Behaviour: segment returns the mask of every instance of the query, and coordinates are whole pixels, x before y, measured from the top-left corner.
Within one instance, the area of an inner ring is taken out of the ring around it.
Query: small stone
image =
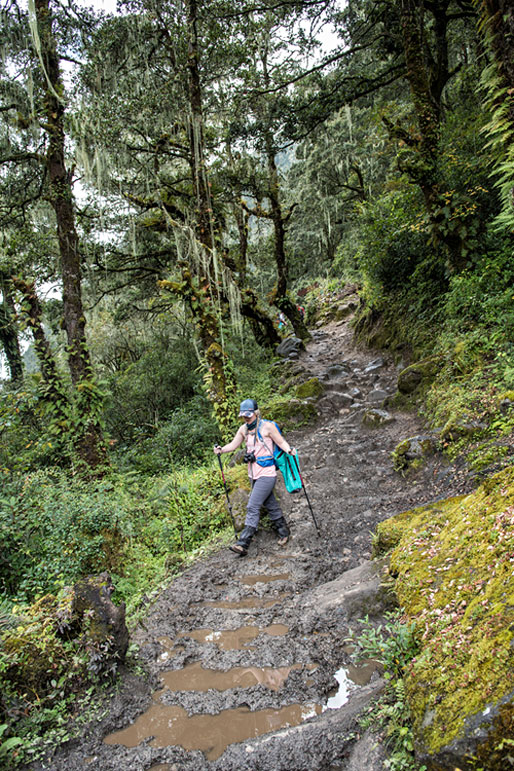
[[[384,367],[385,363],[383,357],[378,357],[365,367],[364,372],[367,374],[372,373]]]
[[[382,403],[388,396],[387,392],[381,389],[374,389],[369,393],[367,398],[370,402],[377,403]]]

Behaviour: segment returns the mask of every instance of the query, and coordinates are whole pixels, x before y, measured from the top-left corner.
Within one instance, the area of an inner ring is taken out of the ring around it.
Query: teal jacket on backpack
[[[298,455],[292,456],[282,450],[275,444],[273,454],[268,457],[262,457],[257,459],[257,463],[262,466],[268,466],[274,464],[283,477],[286,489],[290,494],[301,490],[303,486],[299,466]],[[264,440],[259,430],[260,421],[257,427],[257,435],[260,441],[265,444]],[[281,435],[282,433],[276,421],[272,421]]]

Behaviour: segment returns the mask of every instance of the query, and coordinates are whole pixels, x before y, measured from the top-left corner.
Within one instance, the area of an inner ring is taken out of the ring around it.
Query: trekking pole
[[[232,507],[230,501],[229,496],[221,459],[221,455],[217,454],[219,464],[221,472],[224,487],[226,496],[227,504],[230,516],[233,526],[235,534],[237,538],[237,531],[234,517],[232,511]]]
[[[308,496],[303,478],[300,471],[298,460],[296,454],[292,457],[294,458],[297,471],[300,478],[305,495],[312,517],[316,530],[318,537],[320,537],[320,532],[313,510]],[[289,463],[289,455],[287,459]]]

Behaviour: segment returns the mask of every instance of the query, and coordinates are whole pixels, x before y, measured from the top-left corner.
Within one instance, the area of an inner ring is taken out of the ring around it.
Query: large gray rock
[[[232,508],[232,512],[237,530],[241,530],[244,526],[246,515],[246,511],[249,495],[248,491],[242,488],[239,488],[229,496]]]
[[[397,606],[397,601],[389,588],[382,583],[382,578],[385,568],[381,561],[367,561],[361,565],[344,573],[335,580],[321,585],[305,595],[302,602],[308,603],[308,613],[314,613],[317,617],[330,616],[335,613],[346,621],[362,619],[366,615],[372,618],[381,617],[385,612],[391,610]]]
[[[479,764],[472,766],[489,771],[503,771],[513,767],[513,755],[509,747],[512,743],[510,726],[514,707],[514,691],[511,691],[501,699],[484,706],[473,714],[468,714],[464,721],[464,725],[457,738],[433,753],[424,745],[422,730],[432,723],[435,714],[427,709],[421,729],[415,737],[416,758],[419,762],[428,764],[429,768],[448,769],[463,768],[478,760]],[[510,739],[503,743],[501,739]]]
[[[345,363],[334,365],[329,366],[325,373],[325,378],[332,380],[336,380],[348,377],[351,373],[351,369],[349,365]]]
[[[285,358],[291,358],[299,355],[299,352],[305,348],[303,341],[299,338],[295,336],[291,336],[284,339],[279,345],[276,350],[277,354]]]
[[[387,397],[388,393],[382,389],[376,388],[369,392],[367,397],[368,401],[374,404],[382,404]]]
[[[337,412],[342,408],[350,406],[354,401],[351,395],[335,391],[331,391],[318,402],[318,406],[323,412],[332,411]]]
[[[367,365],[364,370],[365,373],[368,374],[376,372],[385,366],[385,362],[382,357],[378,357]]]

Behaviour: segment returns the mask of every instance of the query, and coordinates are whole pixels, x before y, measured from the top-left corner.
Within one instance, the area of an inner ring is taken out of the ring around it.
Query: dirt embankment
[[[253,540],[248,557],[239,559],[226,548],[191,567],[162,593],[135,637],[150,680],[127,675],[105,719],[39,769],[107,771],[201,771],[205,769],[276,771],[382,769],[384,746],[359,728],[358,717],[383,686],[379,672],[372,666],[355,666],[346,637],[365,614],[380,620],[391,599],[378,591],[377,569],[370,561],[372,533],[378,522],[398,512],[451,492],[452,476],[436,457],[414,478],[404,478],[393,471],[390,453],[400,440],[423,432],[414,414],[391,412],[382,425],[366,428],[362,418],[367,409],[380,407],[386,395],[395,392],[398,370],[385,355],[355,348],[348,320],[331,323],[317,331],[293,367],[305,380],[318,376],[326,388],[318,403],[319,417],[316,425],[287,435],[299,450],[307,490],[321,533],[319,538],[304,495],[282,496],[283,507],[293,533],[289,543],[280,549],[272,531],[262,528]]]

